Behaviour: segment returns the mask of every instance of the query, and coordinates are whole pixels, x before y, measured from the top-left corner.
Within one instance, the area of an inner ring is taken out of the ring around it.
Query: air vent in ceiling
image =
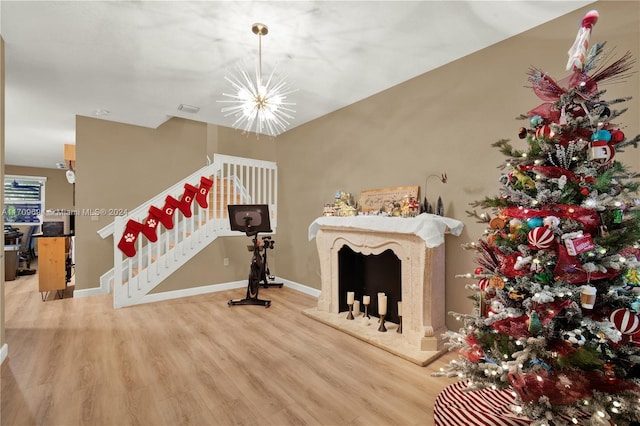
[[[200,108],[198,107],[184,104],[180,104],[178,107],[178,110],[181,111],[194,114],[199,112]]]
[[[56,168],[59,169],[63,170],[67,169],[67,165],[63,162],[60,162],[56,163]]]

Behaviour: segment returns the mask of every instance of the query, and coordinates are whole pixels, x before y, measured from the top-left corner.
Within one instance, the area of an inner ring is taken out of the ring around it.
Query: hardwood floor
[[[260,297],[273,301],[271,307],[245,306],[227,307],[228,299],[244,297],[244,290],[234,290],[113,310],[111,295],[86,298],[47,299],[44,303],[37,289],[37,274],[6,282],[6,334],[10,354],[1,368],[1,425],[415,425],[432,425],[434,397],[452,380],[430,376],[453,356],[448,354],[426,367],[420,367],[305,316],[300,311],[315,305],[315,298],[288,288],[260,289]]]

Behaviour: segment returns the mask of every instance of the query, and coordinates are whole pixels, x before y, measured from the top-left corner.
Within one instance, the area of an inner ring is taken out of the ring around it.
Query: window
[[[4,186],[4,209],[3,213],[5,225],[36,225],[42,223],[45,203],[45,189],[46,177],[41,177],[10,175],[5,175]]]

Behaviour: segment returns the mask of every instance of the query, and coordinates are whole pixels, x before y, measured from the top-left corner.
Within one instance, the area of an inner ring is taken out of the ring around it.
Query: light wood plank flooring
[[[448,354],[426,367],[420,367],[305,316],[300,311],[315,305],[315,298],[288,288],[260,289],[260,297],[272,300],[272,307],[244,306],[227,307],[228,299],[244,297],[245,290],[234,290],[114,310],[110,296],[56,299],[50,297],[43,303],[37,289],[37,275],[23,277],[6,283],[6,334],[10,352],[1,369],[1,425],[8,425],[425,425],[433,425],[433,406],[436,395],[452,380],[430,376],[453,356]]]

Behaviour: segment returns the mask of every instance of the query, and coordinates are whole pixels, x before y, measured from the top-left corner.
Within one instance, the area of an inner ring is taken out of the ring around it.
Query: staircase
[[[145,298],[148,293],[218,237],[238,234],[230,229],[227,208],[228,204],[265,204],[269,206],[271,228],[275,231],[277,227],[277,168],[274,162],[215,154],[213,163],[204,167],[131,211],[128,215],[116,217],[115,221],[97,232],[103,239],[113,235],[114,247],[114,267],[101,277],[101,286],[112,287],[114,296],[114,309],[147,302]],[[201,177],[206,177],[214,182],[207,196],[208,208],[203,208],[194,200],[191,206],[192,216],[187,218],[176,208],[173,218],[174,227],[170,230],[159,224],[156,229],[158,240],[152,243],[140,232],[135,243],[135,255],[128,257],[118,247],[127,223],[131,219],[144,225],[149,215],[149,209],[152,205],[162,210],[168,195],[180,201],[186,183],[199,188]]]

